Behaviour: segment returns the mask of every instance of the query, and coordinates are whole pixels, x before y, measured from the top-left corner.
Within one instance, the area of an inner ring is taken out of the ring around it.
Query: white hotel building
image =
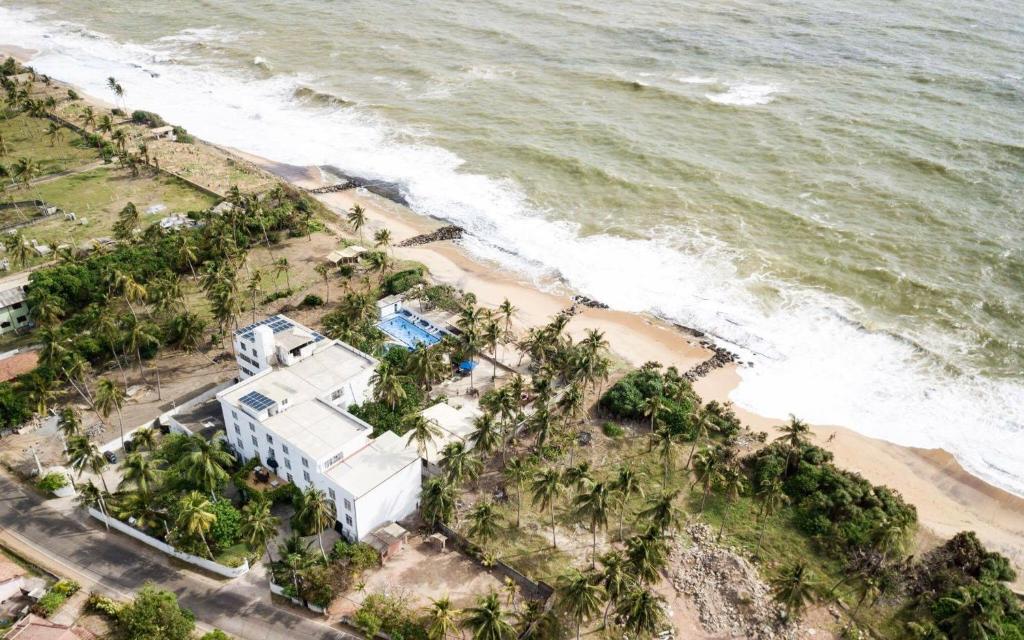
[[[279,314],[234,332],[234,344],[241,381],[216,395],[222,407],[227,437],[236,451],[247,460],[255,457],[302,490],[312,484],[326,493],[335,501],[339,531],[348,539],[359,540],[381,525],[404,518],[417,509],[421,485],[421,462],[415,448],[407,446],[405,440],[390,431],[372,440],[372,427],[346,411],[347,406],[363,402],[378,360],[344,343],[329,339]]]

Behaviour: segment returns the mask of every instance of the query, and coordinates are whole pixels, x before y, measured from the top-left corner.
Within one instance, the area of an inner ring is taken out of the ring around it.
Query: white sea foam
[[[705,96],[710,101],[720,104],[734,106],[756,106],[771,103],[782,89],[776,85],[770,84],[738,83],[729,85],[728,91],[717,93],[710,93]]]
[[[766,276],[740,277],[729,249],[691,229],[659,229],[646,240],[605,235],[582,236],[575,225],[554,221],[533,207],[515,182],[465,172],[462,158],[433,145],[396,143],[395,128],[354,108],[311,108],[294,101],[294,90],[312,80],[298,77],[247,78],[244,69],[228,76],[199,65],[169,64],[163,48],[123,45],[65,24],[47,23],[24,11],[0,7],[0,27],[9,43],[41,50],[33,64],[41,71],[76,84],[92,94],[106,96],[105,78],[113,74],[126,88],[131,106],[155,111],[207,139],[292,164],[331,164],[353,173],[400,182],[415,210],[449,219],[469,230],[466,248],[538,279],[559,276],[580,292],[622,310],[649,311],[707,331],[734,344],[756,366],[742,370],[743,381],[733,397],[742,406],[782,419],[791,412],[813,422],[848,425],[863,433],[906,445],[943,448],[954,453],[969,471],[1024,496],[1024,386],[993,381],[968,373],[954,376],[926,354],[887,334],[870,332],[842,318],[858,316],[843,300],[822,292],[795,288]],[[725,104],[762,104],[780,90],[771,85],[739,85],[718,96]],[[782,292],[780,301],[765,302],[752,291],[767,287]]]
[[[679,77],[677,80],[682,83],[687,84],[698,84],[696,85],[715,84],[718,80],[714,77],[695,76],[689,76]]]

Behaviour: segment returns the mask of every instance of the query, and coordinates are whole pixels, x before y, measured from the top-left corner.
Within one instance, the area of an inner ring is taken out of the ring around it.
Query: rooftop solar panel
[[[240,397],[240,402],[252,408],[257,411],[261,411],[275,404],[275,402],[258,391],[252,391]]]

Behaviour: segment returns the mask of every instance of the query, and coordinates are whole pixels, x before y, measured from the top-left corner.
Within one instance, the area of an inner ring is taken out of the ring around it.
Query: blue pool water
[[[400,315],[393,315],[386,318],[377,324],[378,328],[389,336],[405,345],[411,349],[422,343],[431,346],[441,341],[440,337],[429,332],[414,321]]]

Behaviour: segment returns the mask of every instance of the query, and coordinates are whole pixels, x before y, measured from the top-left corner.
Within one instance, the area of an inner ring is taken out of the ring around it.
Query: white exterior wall
[[[20,595],[22,586],[24,585],[24,578],[20,576],[1,583],[0,584],[0,602],[4,602],[13,596]]]
[[[239,367],[240,379],[246,379],[261,371],[269,369],[270,365],[270,358],[274,351],[273,331],[267,327],[263,326],[253,329],[253,342],[243,340],[240,335],[235,335],[233,339],[237,363]]]
[[[379,526],[405,518],[415,512],[418,508],[421,489],[421,461],[418,457],[401,470],[355,501],[354,510],[355,539],[361,540]]]
[[[266,429],[261,422],[240,409],[236,409],[222,399],[221,403],[227,436],[232,446],[247,461],[257,456],[265,466],[271,456],[278,462],[277,475],[293,483],[300,489],[304,489],[309,485],[304,472],[308,472],[312,482],[319,476],[317,461],[304,454],[293,444]]]

